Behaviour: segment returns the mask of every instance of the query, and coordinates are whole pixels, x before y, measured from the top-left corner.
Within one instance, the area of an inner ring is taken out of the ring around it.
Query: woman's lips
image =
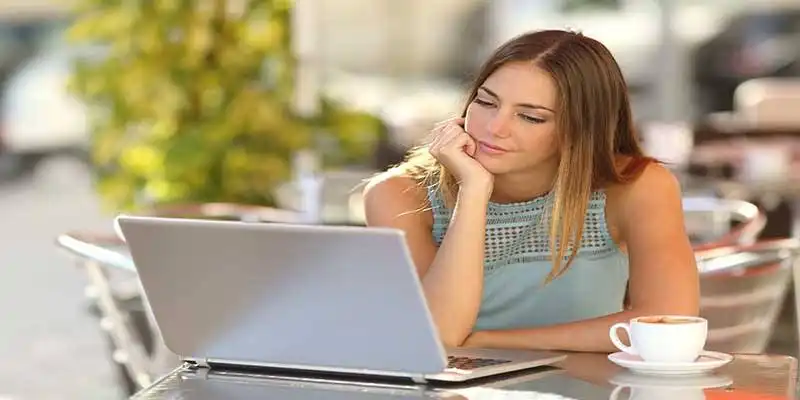
[[[503,154],[508,152],[508,150],[482,141],[478,141],[478,146],[481,152],[492,155],[496,155]]]

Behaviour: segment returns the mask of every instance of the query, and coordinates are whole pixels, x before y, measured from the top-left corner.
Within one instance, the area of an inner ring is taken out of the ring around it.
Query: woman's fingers
[[[477,149],[477,144],[475,140],[470,136],[464,132],[464,136],[466,136],[466,143],[464,147],[464,151],[471,157],[474,157],[476,153]]]
[[[434,129],[436,129],[444,127],[448,125],[454,125],[452,124],[463,126],[465,119],[462,117],[454,117],[437,123],[434,127]]]
[[[475,142],[466,133],[463,128],[464,118],[459,117],[455,117],[439,123],[435,127],[431,132],[428,148],[429,152],[435,156],[456,147],[459,151],[463,151],[468,154],[473,155],[475,151]]]

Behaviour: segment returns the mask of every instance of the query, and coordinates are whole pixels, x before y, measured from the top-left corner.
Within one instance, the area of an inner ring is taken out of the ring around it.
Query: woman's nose
[[[487,131],[493,136],[500,137],[506,137],[509,135],[508,128],[508,117],[498,112],[495,116],[488,121]]]

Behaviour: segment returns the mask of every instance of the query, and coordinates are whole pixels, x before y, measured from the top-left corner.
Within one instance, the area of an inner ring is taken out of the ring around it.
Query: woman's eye
[[[519,115],[524,121],[537,124],[543,123],[546,121],[543,119],[523,114],[519,114]]]
[[[477,98],[476,97],[473,101],[480,106],[489,107],[493,105],[491,102]]]

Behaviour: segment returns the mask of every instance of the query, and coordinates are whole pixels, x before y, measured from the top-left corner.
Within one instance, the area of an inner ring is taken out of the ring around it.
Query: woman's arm
[[[649,166],[636,181],[609,193],[608,215],[618,227],[621,241],[626,244],[630,266],[630,278],[629,285],[630,307],[621,312],[598,318],[550,326],[515,330],[476,332],[466,341],[465,346],[521,348],[584,351],[612,351],[616,349],[610,341],[608,332],[611,325],[644,315],[662,314],[697,315],[699,311],[699,279],[693,251],[685,230],[680,188],[674,176],[660,165],[654,164]]]
[[[420,277],[430,311],[439,331],[440,336],[445,346],[460,346],[472,330],[479,310],[482,290],[486,210],[489,196],[487,190],[461,190],[458,195],[456,205],[446,234],[438,250],[431,234],[432,219],[424,189],[408,177],[384,175],[373,180],[367,187],[364,194],[367,225],[399,228],[404,231]]]

